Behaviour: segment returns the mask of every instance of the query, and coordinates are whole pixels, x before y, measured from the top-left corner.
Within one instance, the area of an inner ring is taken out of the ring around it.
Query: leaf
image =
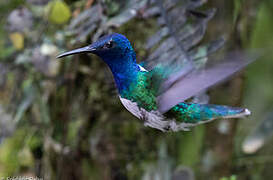
[[[69,7],[66,3],[61,0],[55,0],[49,4],[50,9],[49,14],[49,19],[51,23],[58,24],[63,24],[67,22],[69,20],[71,16],[71,12]]]
[[[24,46],[24,37],[22,33],[16,32],[15,33],[11,33],[9,37],[13,45],[16,50],[22,50]]]

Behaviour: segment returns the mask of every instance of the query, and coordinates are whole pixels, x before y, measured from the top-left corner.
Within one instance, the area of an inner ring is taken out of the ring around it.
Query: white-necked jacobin
[[[62,54],[57,57],[58,58],[81,53],[90,53],[95,54],[101,58],[109,67],[112,72],[119,95],[120,100],[127,110],[140,119],[144,120],[145,125],[165,131],[169,131],[187,130],[191,127],[219,118],[237,118],[250,115],[250,111],[244,108],[232,107],[220,105],[207,104],[189,103],[184,101],[195,95],[199,92],[219,82],[243,68],[252,61],[241,55],[236,55],[220,64],[200,71],[196,71],[192,69],[186,73],[182,73],[181,77],[177,78],[165,88],[161,88],[167,84],[162,81],[168,81],[172,75],[178,73],[171,73],[172,69],[159,65],[152,70],[148,71],[136,62],[136,55],[128,39],[124,36],[117,33],[102,37],[92,44],[88,46],[70,51]]]

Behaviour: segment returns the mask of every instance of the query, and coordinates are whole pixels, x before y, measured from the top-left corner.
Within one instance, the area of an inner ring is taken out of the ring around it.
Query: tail
[[[244,108],[226,106],[209,104],[184,103],[184,102],[178,104],[172,108],[167,112],[164,115],[169,118],[174,119],[178,122],[184,123],[189,125],[192,126],[204,123],[220,118],[239,118],[250,115],[251,113],[248,109]]]

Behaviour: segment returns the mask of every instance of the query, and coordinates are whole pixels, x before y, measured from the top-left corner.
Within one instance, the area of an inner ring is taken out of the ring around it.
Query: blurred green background
[[[147,47],[155,33],[164,33],[164,27],[160,19],[160,9],[154,0],[12,0],[6,1],[0,0],[0,178],[20,176],[48,179],[105,179],[124,180],[128,179],[155,180],[185,180],[198,179],[233,180],[241,179],[254,180],[272,179],[273,173],[273,67],[273,0],[267,0],[224,0],[199,1],[201,10],[217,8],[216,16],[209,21],[204,39],[211,40],[224,35],[228,49],[262,48],[270,51],[256,62],[227,82],[210,90],[211,103],[248,107],[252,112],[252,116],[244,119],[232,120],[219,120],[193,128],[190,132],[164,133],[144,126],[142,122],[125,110],[113,90],[112,78],[106,66],[97,57],[84,55],[70,57],[63,61],[56,60],[55,56],[62,52],[91,43],[101,35],[116,32],[126,35],[135,48],[138,61],[147,58],[151,52]],[[165,0],[164,4],[167,8],[172,2],[186,4],[186,1]],[[176,16],[169,16],[170,21],[175,21],[181,15],[177,12]],[[175,11],[176,5],[166,12]]]

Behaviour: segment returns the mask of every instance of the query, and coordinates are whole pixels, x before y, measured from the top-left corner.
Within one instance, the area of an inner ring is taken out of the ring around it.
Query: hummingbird
[[[114,33],[102,37],[90,45],[60,54],[57,58],[62,58],[71,55],[83,53],[91,53],[100,57],[109,67],[113,75],[119,98],[124,107],[136,117],[144,121],[144,125],[164,131],[178,131],[182,130],[186,131],[195,126],[201,124],[206,123],[215,119],[224,118],[239,118],[252,114],[248,109],[239,107],[233,107],[222,105],[194,103],[186,101],[188,99],[216,84],[226,79],[246,66],[253,61],[244,55],[239,53],[233,53],[232,57],[228,57],[220,63],[211,67],[205,68],[199,71],[195,69],[192,60],[182,66],[176,65],[169,65],[172,63],[160,63],[150,70],[137,63],[136,58],[136,54],[129,40],[123,34]]]

